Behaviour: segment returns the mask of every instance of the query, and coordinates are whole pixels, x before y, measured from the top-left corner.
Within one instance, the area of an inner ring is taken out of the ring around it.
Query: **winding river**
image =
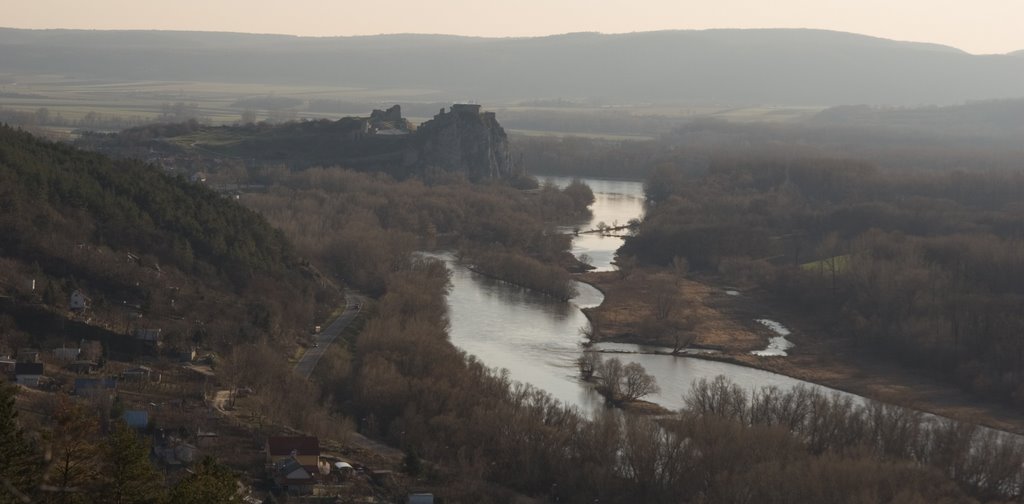
[[[452,261],[449,256],[439,256],[447,259],[452,273],[452,288],[448,298],[450,313],[452,342],[490,367],[506,369],[512,379],[536,386],[566,404],[576,406],[586,413],[603,407],[603,400],[590,385],[579,379],[575,362],[581,353],[580,345],[585,339],[580,332],[590,324],[580,309],[599,305],[604,298],[600,292],[587,284],[577,283],[578,295],[567,303],[476,274]],[[788,388],[804,382],[778,374],[730,364],[685,357],[631,353],[617,354],[624,363],[639,362],[656,378],[662,391],[645,399],[674,410],[683,407],[683,397],[694,380],[725,375],[741,386],[752,388],[770,385]],[[643,214],[643,190],[640,182],[585,179],[596,195],[591,219],[566,228],[591,229],[601,222],[611,225],[624,223]],[[587,254],[597,270],[611,270],[615,250],[623,243],[621,237],[580,234],[573,241],[574,254]],[[599,350],[631,352],[643,349],[635,345],[609,343],[597,345]],[[546,177],[559,186],[567,185],[570,179]]]

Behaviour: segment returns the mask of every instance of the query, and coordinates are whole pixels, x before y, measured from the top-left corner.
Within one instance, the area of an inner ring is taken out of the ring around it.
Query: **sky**
[[[814,28],[851,32],[898,40],[939,43],[977,54],[1005,53],[1024,49],[1024,0],[544,0],[175,0],[167,3],[154,0],[5,0],[0,26],[23,28],[139,29],[218,31],[288,34],[311,36],[342,36],[390,33],[437,33],[493,37],[537,36],[584,31],[612,33],[674,29],[743,28]]]

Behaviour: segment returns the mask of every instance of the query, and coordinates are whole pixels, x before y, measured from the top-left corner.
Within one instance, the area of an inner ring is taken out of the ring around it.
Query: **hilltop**
[[[130,129],[115,135],[89,135],[79,143],[92,149],[122,156],[152,157],[158,152],[165,163],[206,167],[218,164],[240,163],[250,165],[282,164],[294,169],[315,166],[340,166],[365,171],[382,171],[400,178],[437,171],[458,173],[473,181],[515,177],[521,170],[514,165],[507,136],[493,112],[482,112],[479,104],[455,104],[447,112],[444,108],[430,120],[416,127],[403,116],[399,104],[385,110],[374,110],[369,117],[345,117],[338,120],[294,121],[276,125],[266,123],[225,126],[205,126],[195,122],[146,126]]]
[[[1015,55],[973,55],[942,45],[896,41],[847,33],[808,29],[688,30],[615,34],[580,33],[534,38],[484,38],[438,35],[391,35],[327,38],[204,32],[41,30],[0,29],[0,66],[6,74],[48,74],[95,81],[191,81],[241,83],[329,85],[381,90],[410,90],[430,101],[475,99],[493,102],[548,98],[597,99],[609,103],[640,103],[663,102],[742,105],[756,103],[799,105],[882,104],[898,105],[959,103],[967,100],[1016,97],[1024,85],[1024,60]]]

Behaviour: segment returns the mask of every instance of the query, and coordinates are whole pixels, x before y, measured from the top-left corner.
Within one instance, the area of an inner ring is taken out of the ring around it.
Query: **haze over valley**
[[[593,31],[541,35],[492,31],[500,7],[455,21],[461,35],[375,34],[367,27],[335,36],[268,35],[208,30],[210,18],[185,23],[185,31],[149,29],[141,15],[97,20],[83,10],[78,29],[33,29],[35,7],[19,6],[0,30],[0,503],[300,503],[300,502],[486,503],[1016,502],[1024,496],[1024,55],[972,53],[944,44],[906,41],[836,31],[843,9],[780,4],[774,8],[799,20],[826,13],[834,21],[805,24],[816,28],[729,28],[751,25],[752,5],[732,22],[650,31],[644,16],[680,19],[678,6],[652,0],[617,13],[609,5],[547,7],[536,25],[602,28],[619,14],[618,34]],[[943,11],[901,19],[901,6],[870,31],[917,39],[926,19],[937,25]],[[978,36],[980,11],[952,9],[974,47],[1008,43]],[[419,22],[449,26],[447,16],[459,1],[423,10]],[[407,12],[374,10],[384,27],[406,27]],[[230,21],[262,23],[278,4]],[[710,6],[691,6],[693,19],[710,19]],[[870,13],[868,7],[845,11],[851,23]],[[167,23],[192,15],[183,1]]]

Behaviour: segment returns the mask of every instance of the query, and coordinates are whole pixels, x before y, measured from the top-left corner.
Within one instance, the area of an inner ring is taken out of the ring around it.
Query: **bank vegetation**
[[[1020,254],[1024,217],[1018,198],[1024,191],[1024,179],[1018,171],[887,172],[865,162],[843,159],[785,159],[767,158],[717,159],[706,172],[693,173],[672,165],[656,169],[647,183],[650,208],[638,234],[628,239],[620,254],[635,257],[643,264],[667,266],[682,257],[697,274],[715,274],[733,285],[760,286],[788,310],[810,317],[826,328],[821,337],[848,338],[866,352],[923,370],[979,396],[1020,404],[1024,397],[1024,342],[1020,310],[1024,297],[1024,263]]]

